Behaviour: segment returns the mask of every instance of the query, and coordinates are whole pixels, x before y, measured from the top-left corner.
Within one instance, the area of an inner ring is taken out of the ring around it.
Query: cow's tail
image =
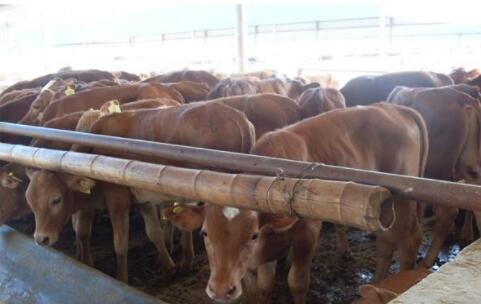
[[[420,134],[420,159],[419,176],[423,176],[425,169],[427,161],[428,154],[429,148],[429,140],[427,128],[424,120],[421,115],[415,109],[405,108],[411,112],[411,115],[417,126]]]
[[[254,145],[256,141],[256,135],[254,125],[250,122],[245,113],[226,105],[223,105],[231,109],[240,115],[236,116],[233,120],[238,128],[241,139],[241,144],[239,152],[244,153],[249,153],[251,149]],[[238,118],[243,117],[243,120]]]

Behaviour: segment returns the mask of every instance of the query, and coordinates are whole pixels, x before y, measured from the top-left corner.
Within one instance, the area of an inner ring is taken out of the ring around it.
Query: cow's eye
[[[255,233],[251,236],[251,240],[253,240],[253,241],[258,239],[259,235],[259,233]]]
[[[207,237],[207,233],[203,230],[200,231],[200,236],[203,238]]]
[[[58,205],[61,201],[61,197],[59,197],[51,201],[51,203],[53,206]]]

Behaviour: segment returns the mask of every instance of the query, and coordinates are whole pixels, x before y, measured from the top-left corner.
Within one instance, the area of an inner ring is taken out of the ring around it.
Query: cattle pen
[[[235,2],[215,1],[98,2],[95,6],[43,3],[0,4],[0,304],[440,304],[481,304],[481,51],[479,5],[463,0],[450,3],[431,0],[319,1],[312,3],[243,0]]]
[[[481,186],[381,173],[305,162],[299,162],[205,149],[69,131],[0,122],[0,132],[78,144],[124,150],[147,155],[160,155],[164,157],[198,165],[208,164],[217,170],[252,174],[256,175],[218,173],[212,171],[184,169],[96,155],[0,143],[0,160],[17,163],[27,166],[84,176],[101,180],[145,189],[171,196],[178,199],[182,198],[227,206],[253,209],[276,214],[293,215],[346,225],[373,232],[387,229],[393,222],[381,223],[382,205],[390,203],[391,193],[438,204],[476,210],[481,201]],[[6,299],[18,298],[23,301],[60,302],[66,294],[54,294],[53,298],[38,300],[37,293],[44,292],[50,280],[54,280],[54,276],[67,277],[76,276],[75,280],[66,282],[65,293],[79,293],[77,299],[85,296],[75,286],[79,280],[89,282],[94,278],[98,281],[94,287],[87,287],[91,296],[99,299],[98,303],[103,302],[102,297],[117,298],[116,303],[153,303],[157,300],[103,276],[78,263],[35,246],[12,230],[2,229],[1,240],[8,249],[0,255],[5,259],[4,282],[11,275],[18,276],[18,281],[13,284],[17,290],[4,295]],[[38,273],[43,271],[27,260],[41,256],[48,263],[57,263],[70,271],[61,270],[45,277],[42,283],[36,283]],[[7,257],[20,246],[29,254],[21,258]],[[27,264],[29,275],[23,275],[25,271],[17,272],[16,264]],[[348,183],[318,180],[320,179],[347,181]],[[28,292],[23,292],[24,286],[31,286]],[[363,183],[377,186],[362,186]]]

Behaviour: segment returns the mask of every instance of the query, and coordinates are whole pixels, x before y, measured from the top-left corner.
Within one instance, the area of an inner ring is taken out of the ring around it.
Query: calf
[[[171,143],[239,152],[248,152],[253,143],[255,135],[253,128],[243,113],[229,107],[216,103],[194,104],[162,109],[150,109],[115,113],[97,118],[94,111],[88,112],[84,119],[86,130],[93,133]],[[30,173],[31,180],[27,190],[27,200],[33,211],[37,223],[35,237],[39,243],[54,244],[64,224],[71,215],[88,207],[88,202],[77,203],[77,192],[89,192],[96,182],[86,178],[60,175],[43,170]],[[145,220],[147,235],[157,246],[164,268],[170,273],[176,269],[165,247],[163,233],[159,224],[159,219],[153,205],[172,199],[159,194],[132,188],[106,183],[99,183],[111,217],[114,234],[114,245],[117,258],[117,278],[127,281],[128,216],[131,203],[130,192],[135,198],[135,202],[140,205]],[[174,165],[191,166],[186,163],[173,163],[159,158],[142,156],[126,152],[113,151],[106,149],[87,149],[83,147],[73,146],[72,150],[90,152],[119,157]],[[191,245],[184,254],[182,268],[190,268],[192,263]],[[184,243],[191,243],[191,234],[184,233]]]
[[[287,254],[292,246],[292,264],[288,276],[288,283],[295,303],[304,303],[308,292],[311,260],[316,249],[321,222],[302,218],[275,216],[259,212],[209,205],[202,210],[186,207],[181,213],[169,208],[165,213],[179,228],[191,230],[200,226],[208,256],[211,273],[206,289],[207,294],[214,300],[221,302],[233,301],[242,294],[241,280],[249,269],[257,269],[257,303],[268,303],[274,283],[276,260]],[[419,114],[408,108],[386,104],[377,104],[373,106],[337,110],[313,117],[276,131],[265,134],[250,152],[259,155],[335,165],[400,174],[420,176],[423,171],[428,147],[426,128]],[[395,196],[393,206],[397,219],[389,230],[377,234],[378,258],[375,277],[377,282],[386,275],[395,248],[399,248],[401,270],[413,268],[421,238],[416,213],[416,203]],[[383,210],[382,221],[393,219],[392,210]]]
[[[428,128],[430,150],[429,151],[425,173],[425,177],[451,181],[464,180],[469,183],[480,184],[481,180],[480,136],[481,128],[479,102],[475,99],[451,87],[433,88],[420,88],[414,89],[401,87],[397,87],[388,98],[389,102],[411,107],[420,113],[424,119]],[[433,231],[433,239],[430,247],[423,262],[426,267],[432,266],[447,236],[453,227],[454,221],[458,212],[456,208],[440,206],[434,206],[435,220]]]

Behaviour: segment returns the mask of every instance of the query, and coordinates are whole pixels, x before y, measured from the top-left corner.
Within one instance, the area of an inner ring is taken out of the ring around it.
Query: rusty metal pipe
[[[359,183],[373,185],[379,185],[387,188],[394,193],[410,199],[459,208],[481,211],[481,186],[393,174],[313,163],[244,154],[184,146],[86,133],[46,128],[0,122],[0,132],[72,143],[101,148],[131,152],[149,156],[154,156],[174,161],[187,162],[213,168],[241,172],[274,176],[279,175],[291,177],[315,178],[344,181],[353,181]]]

